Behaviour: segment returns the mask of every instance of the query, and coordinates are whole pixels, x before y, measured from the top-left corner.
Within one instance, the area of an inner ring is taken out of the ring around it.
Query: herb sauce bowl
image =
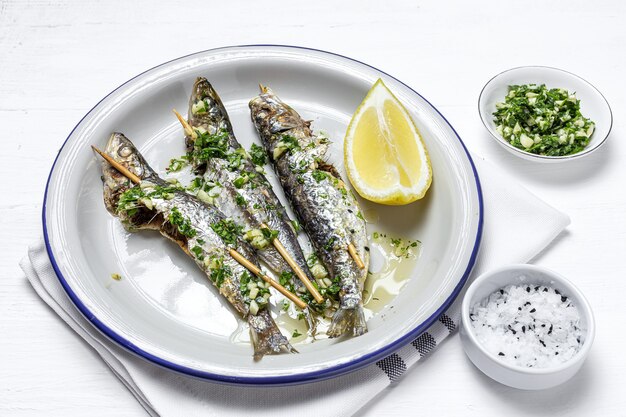
[[[496,142],[515,155],[528,160],[550,163],[578,159],[587,155],[599,148],[607,139],[612,128],[613,118],[611,109],[606,99],[592,84],[572,73],[556,68],[541,66],[525,66],[510,69],[500,73],[489,80],[481,91],[478,102],[479,115],[484,125]],[[504,101],[507,94],[509,85],[524,85],[526,84],[545,84],[547,88],[563,88],[576,95],[580,102],[580,109],[583,115],[595,122],[595,131],[591,136],[589,144],[580,152],[574,154],[562,156],[548,156],[535,154],[513,146],[497,132],[493,114],[496,109],[496,103]]]
[[[464,350],[469,358],[475,366],[492,379],[510,387],[527,390],[538,390],[550,388],[561,384],[572,378],[580,369],[588,355],[595,336],[595,325],[594,318],[590,305],[582,293],[568,280],[562,276],[548,269],[533,265],[520,264],[508,266],[485,273],[478,277],[469,287],[464,297],[461,308],[462,325],[460,329],[460,334]],[[527,284],[542,285],[558,289],[560,293],[569,298],[579,311],[582,343],[577,353],[565,362],[553,366],[541,368],[537,367],[530,368],[511,364],[503,361],[494,354],[488,351],[476,335],[470,317],[470,313],[474,305],[485,299],[495,292],[509,285],[525,285]]]

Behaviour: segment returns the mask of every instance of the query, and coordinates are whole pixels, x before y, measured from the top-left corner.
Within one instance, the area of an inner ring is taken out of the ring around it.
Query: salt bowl
[[[595,334],[595,325],[592,310],[584,296],[572,283],[560,275],[542,267],[524,264],[509,266],[485,273],[476,279],[467,290],[462,303],[462,325],[460,331],[464,349],[471,361],[483,372],[496,381],[515,388],[534,390],[550,388],[563,383],[573,377],[578,371],[589,353]]]

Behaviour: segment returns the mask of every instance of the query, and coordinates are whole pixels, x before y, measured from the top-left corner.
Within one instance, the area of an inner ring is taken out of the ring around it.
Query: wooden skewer
[[[259,268],[235,250],[231,248],[229,251],[230,255],[240,264],[267,282],[302,309],[306,308],[307,304],[284,287],[264,274],[262,272]],[[91,147],[108,162],[121,173],[136,184],[140,183],[141,179],[111,157],[94,146]]]
[[[351,256],[357,265],[359,269],[364,269],[365,267],[364,263],[363,262],[357,252],[355,246],[351,243],[349,243],[348,247],[348,251]]]
[[[92,145],[92,149],[105,159],[109,163],[121,173],[132,181],[133,183],[138,184],[141,182],[141,179],[136,175],[130,171],[125,167],[117,162],[112,157],[100,150],[96,147]]]
[[[282,256],[305,286],[318,303],[322,303],[324,299],[317,289],[313,285],[305,273],[293,259],[284,246],[278,238],[274,238],[272,242],[274,246],[281,256]],[[262,227],[268,229],[267,225],[263,224]]]
[[[192,138],[193,140],[197,139],[198,136],[194,129],[189,124],[179,112],[175,109],[173,109],[173,111],[180,123],[181,123],[186,134]]]
[[[259,277],[272,286],[282,294],[293,302],[299,307],[304,310],[307,306],[307,304],[280,284],[264,274],[262,272],[258,267],[249,261],[240,254],[234,249],[230,249],[229,252],[232,257],[243,266],[254,274]]]

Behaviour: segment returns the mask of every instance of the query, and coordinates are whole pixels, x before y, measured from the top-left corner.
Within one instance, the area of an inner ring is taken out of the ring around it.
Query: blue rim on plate
[[[457,297],[467,281],[476,261],[482,236],[484,209],[481,184],[473,161],[465,145],[456,131],[444,116],[427,100],[416,91],[396,78],[370,65],[342,55],[317,49],[287,45],[265,44],[251,44],[214,48],[186,55],[155,66],[139,74],[125,82],[101,99],[78,123],[72,130],[59,150],[49,174],[45,189],[42,213],[42,221],[45,246],[55,273],[68,296],[84,317],[89,321],[102,333],[130,352],[159,366],[191,376],[224,383],[251,385],[285,385],[306,383],[323,380],[357,370],[389,355],[418,337],[432,325],[447,309]],[[131,81],[152,70],[175,61],[195,55],[224,49],[245,48],[250,47],[276,47],[318,52],[345,59],[365,66],[386,75],[406,87],[425,101],[446,122],[461,144],[469,161],[475,178],[479,207],[479,216],[476,237],[470,258],[464,273],[452,293],[432,315],[413,330],[384,347],[348,363],[317,371],[302,374],[273,377],[242,377],[209,373],[176,364],[149,353],[122,337],[97,318],[76,295],[70,287],[59,268],[50,245],[46,220],[46,203],[52,174],[61,152],[72,134],[85,118],[105,99]]]

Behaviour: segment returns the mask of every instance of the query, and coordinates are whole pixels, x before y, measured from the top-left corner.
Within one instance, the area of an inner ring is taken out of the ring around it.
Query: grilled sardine
[[[188,115],[188,122],[197,135],[196,139],[186,131],[186,143],[189,157],[195,171],[204,177],[203,189],[199,194],[214,204],[218,209],[244,227],[244,238],[256,249],[259,256],[274,272],[281,276],[281,283],[296,293],[307,302],[313,303],[313,299],[299,279],[295,278],[289,266],[270,242],[274,238],[278,238],[291,256],[308,277],[313,281],[303,252],[298,242],[294,227],[280,201],[274,193],[262,170],[257,169],[235,137],[226,109],[216,91],[205,78],[198,78],[194,84],[189,104]],[[265,224],[269,230],[262,227]]]
[[[155,173],[132,143],[122,133],[113,133],[108,142],[105,152],[141,179],[140,185],[134,185],[119,172],[105,161],[102,166],[104,187],[104,199],[107,210],[120,219],[126,228],[131,231],[150,229],[158,231],[164,236],[178,244],[206,274],[211,281],[234,308],[249,324],[255,359],[259,359],[265,354],[295,351],[280,332],[266,307],[269,299],[269,285],[251,274],[229,255],[229,248],[235,249],[253,263],[258,263],[255,253],[249,245],[238,238],[237,225],[213,207],[200,201],[181,188],[165,182]]]
[[[322,262],[331,275],[332,287],[339,293],[340,305],[332,320],[328,333],[331,338],[347,333],[357,336],[366,332],[367,328],[362,309],[362,287],[369,263],[369,254],[366,249],[367,239],[365,224],[354,195],[348,189],[334,166],[324,161],[328,143],[327,139],[313,135],[309,122],[303,120],[296,111],[281,101],[269,88],[261,87],[262,93],[250,101],[252,119],[270,157],[285,193],[301,222]],[[350,243],[354,245],[358,254],[365,264],[365,269],[359,269],[347,250]]]

